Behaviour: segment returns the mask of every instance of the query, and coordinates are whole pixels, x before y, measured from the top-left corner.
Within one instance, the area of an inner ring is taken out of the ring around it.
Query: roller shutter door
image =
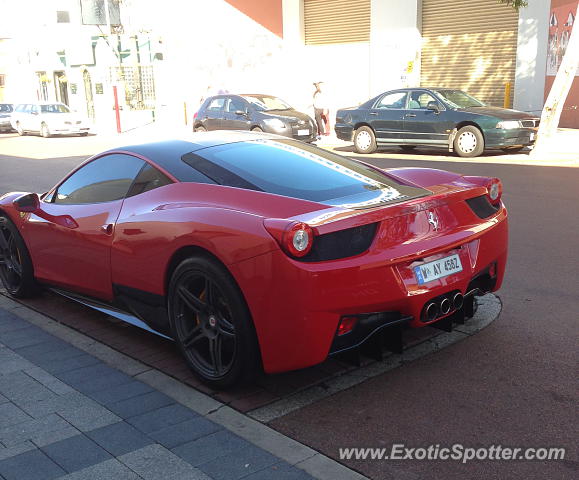
[[[370,0],[304,0],[304,19],[305,41],[306,45],[334,44],[343,43],[366,42],[370,41]]]
[[[518,13],[512,8],[493,0],[423,0],[422,23],[423,46],[421,54],[421,86],[455,87],[464,90],[490,105],[503,106],[505,86],[505,82],[511,82],[511,106],[515,74],[518,25]]]

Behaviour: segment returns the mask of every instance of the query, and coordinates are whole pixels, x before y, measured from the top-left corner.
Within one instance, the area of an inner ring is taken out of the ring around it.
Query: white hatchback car
[[[77,134],[83,136],[88,135],[90,127],[89,128],[88,120],[77,113],[70,110],[69,107],[61,103],[39,102],[38,103],[18,104],[15,108],[11,118],[12,127],[17,131],[19,135],[24,135],[28,132],[36,132],[45,137],[58,134]]]

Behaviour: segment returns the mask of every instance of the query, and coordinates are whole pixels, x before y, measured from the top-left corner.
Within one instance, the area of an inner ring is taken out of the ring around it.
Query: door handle
[[[379,114],[376,112],[371,112],[368,114],[373,115],[374,115],[374,116]]]
[[[406,114],[405,117],[409,118],[414,117],[416,117],[416,114]]]
[[[101,230],[107,235],[112,235],[113,231],[113,225],[114,224],[110,223],[101,226]]]

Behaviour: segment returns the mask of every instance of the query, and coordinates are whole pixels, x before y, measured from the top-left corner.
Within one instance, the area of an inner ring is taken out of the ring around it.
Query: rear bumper
[[[369,314],[376,312],[389,313],[375,318],[373,326],[362,337],[371,335],[373,330],[397,318],[404,318],[413,327],[425,326],[444,317],[439,317],[431,322],[425,320],[423,313],[427,302],[457,290],[465,295],[472,286],[472,282],[492,264],[496,264],[496,276],[487,289],[494,291],[500,288],[506,266],[508,231],[506,211],[504,207],[497,215],[487,221],[484,226],[460,244],[437,248],[427,256],[419,255],[399,261],[388,258],[388,250],[379,255],[366,253],[351,258],[322,262],[303,263],[292,260],[279,250],[230,266],[232,272],[245,296],[255,324],[265,371],[269,373],[286,371],[310,366],[324,361],[334,348],[338,325],[342,317]],[[418,286],[411,267],[446,256],[456,252],[461,258],[464,271]],[[346,343],[339,348],[351,347]]]
[[[354,131],[352,126],[351,125],[343,124],[336,124],[334,129],[336,134],[337,138],[344,141],[351,142],[353,141],[353,137]]]

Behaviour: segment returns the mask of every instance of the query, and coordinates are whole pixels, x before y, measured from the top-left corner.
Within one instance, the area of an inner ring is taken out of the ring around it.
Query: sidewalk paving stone
[[[12,403],[10,402],[0,404],[0,428],[6,427],[26,421],[32,418],[22,410]]]
[[[124,418],[129,418],[143,414],[175,403],[175,401],[163,393],[156,391],[148,393],[107,405],[107,408],[114,413]]]
[[[0,461],[0,474],[7,480],[53,480],[67,473],[64,470],[39,450],[33,450],[28,452]]]
[[[42,362],[42,368],[53,375],[66,372],[88,366],[102,364],[102,362],[93,356],[86,354],[82,354],[73,358],[49,360]]]
[[[110,459],[103,462],[67,475],[63,477],[59,478],[59,480],[138,480],[142,478],[127,467],[115,459]]]
[[[179,446],[172,449],[173,452],[194,466],[198,466],[209,462],[217,458],[228,455],[235,451],[241,450],[249,447],[252,444],[231,432],[226,430],[223,430],[203,437],[191,442]]]
[[[136,473],[146,480],[158,480],[162,478],[164,480],[207,480],[210,478],[203,473],[168,450],[159,445],[151,445],[141,449],[119,457],[119,460]]]
[[[243,449],[231,451],[227,456],[220,457],[203,464],[199,465],[199,469],[206,473],[212,478],[216,480],[236,480],[280,462],[278,458],[256,446],[251,445]]]
[[[90,439],[84,435],[78,435],[40,448],[45,454],[69,473],[100,463],[111,458],[110,454]]]
[[[164,407],[127,419],[128,422],[140,430],[144,433],[151,433],[181,422],[195,418],[200,416],[198,414],[179,404],[175,404]]]
[[[216,432],[222,429],[223,427],[202,417],[197,417],[148,434],[166,448],[170,449],[178,446]]]
[[[87,395],[103,405],[107,405],[132,398],[144,394],[152,392],[153,388],[140,381],[130,381],[132,382],[122,384],[105,390],[87,393]]]
[[[122,420],[104,407],[95,403],[96,404],[88,404],[72,409],[63,411],[58,414],[69,423],[83,432],[94,430],[120,421]]]
[[[155,441],[131,425],[125,422],[119,422],[87,432],[87,436],[103,448],[116,457],[129,453],[151,444]]]
[[[38,438],[46,434],[63,430],[71,426],[68,422],[56,414],[51,414],[40,419],[33,419],[7,427],[0,429],[0,442],[7,447],[11,447],[28,440],[35,443]]]

